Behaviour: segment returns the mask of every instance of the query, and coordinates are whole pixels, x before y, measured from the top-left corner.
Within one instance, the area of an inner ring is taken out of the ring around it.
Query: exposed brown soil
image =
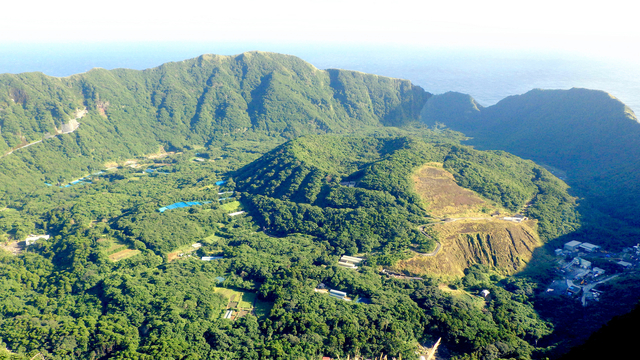
[[[110,104],[108,101],[101,101],[99,100],[96,102],[96,106],[98,111],[101,116],[106,117],[107,117],[106,111]]]
[[[500,220],[489,221],[464,220],[460,221],[443,223],[436,225],[436,230],[440,233],[441,251],[433,257],[418,256],[399,262],[391,269],[397,271],[407,271],[413,274],[432,274],[448,276],[464,276],[464,270],[474,264],[483,264],[496,269],[506,274],[511,274],[517,272],[530,261],[533,251],[541,245],[535,230],[536,221],[529,221],[518,223]]]
[[[187,254],[195,251],[197,249],[193,248],[189,248],[191,249],[184,250],[180,250],[169,253],[168,252],[167,258],[168,262],[179,259],[180,258],[186,258],[186,253]],[[185,256],[181,257],[178,255],[181,254],[181,253],[185,255]]]
[[[0,243],[0,249],[4,250],[11,253],[11,254],[16,255],[20,254],[23,250],[23,248],[24,242],[16,241],[7,242],[6,246],[4,241],[3,241],[1,242]]]
[[[177,259],[178,257],[179,252],[175,252],[173,253],[169,253],[168,256],[168,262],[170,262]]]
[[[437,217],[447,217],[465,213],[470,211],[474,211],[484,205],[487,205],[485,201],[472,191],[461,187],[456,183],[453,175],[435,164],[427,164],[418,170],[412,177],[414,184],[415,190],[422,198],[427,206],[429,213]]]
[[[123,259],[129,257],[137,255],[140,251],[138,250],[130,249],[127,249],[120,251],[110,255],[108,257],[110,260],[115,262]],[[134,253],[135,251],[135,254],[131,254]]]

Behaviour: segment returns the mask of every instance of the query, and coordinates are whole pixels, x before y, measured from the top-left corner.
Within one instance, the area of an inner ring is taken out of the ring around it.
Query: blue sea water
[[[507,96],[522,94],[534,88],[551,89],[567,89],[575,87],[603,90],[618,98],[636,112],[640,111],[640,67],[631,60],[589,57],[555,52],[499,51],[495,50],[412,47],[369,47],[298,44],[222,43],[197,43],[91,44],[76,43],[72,44],[0,44],[0,73],[15,73],[39,71],[48,75],[62,77],[87,71],[94,67],[143,69],[157,66],[165,62],[182,60],[195,57],[205,53],[232,55],[251,50],[271,51],[295,55],[309,62],[320,69],[335,68],[354,70],[381,75],[407,79],[434,94],[455,91],[470,94],[483,106],[493,105]]]

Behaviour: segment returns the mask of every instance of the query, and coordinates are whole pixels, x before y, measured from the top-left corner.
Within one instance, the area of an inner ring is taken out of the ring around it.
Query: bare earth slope
[[[438,233],[442,249],[434,256],[425,256],[418,254],[413,258],[397,263],[394,269],[400,271],[407,271],[411,273],[463,276],[465,269],[474,264],[481,263],[508,274],[516,272],[529,262],[534,250],[541,245],[536,229],[538,221],[530,220],[517,222],[500,219],[507,215],[504,209],[484,199],[473,191],[460,187],[455,181],[453,175],[445,170],[436,163],[430,163],[417,170],[413,178],[415,189],[424,201],[430,214],[435,217],[447,218],[432,227]],[[488,213],[495,214],[491,217]]]
[[[516,272],[529,262],[534,250],[541,245],[536,232],[528,224],[534,225],[535,221],[528,221],[529,224],[498,220],[463,220],[435,225],[436,230],[440,233],[440,241],[443,248],[434,256],[416,256],[410,259],[397,263],[394,269],[400,271],[404,270],[417,274],[424,274],[428,273],[442,275],[464,276],[464,270],[474,264],[484,264],[509,274]]]

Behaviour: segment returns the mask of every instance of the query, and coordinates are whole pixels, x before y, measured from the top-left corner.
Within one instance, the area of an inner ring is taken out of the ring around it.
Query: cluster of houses
[[[344,255],[343,255],[339,261],[338,266],[351,269],[356,269],[359,267],[355,265],[362,263],[365,260],[362,258],[355,257]]]
[[[599,284],[610,280],[619,275],[604,276],[607,271],[617,272],[614,267],[604,269],[594,266],[592,262],[597,260],[604,264],[616,264],[623,269],[627,269],[635,266],[631,262],[636,260],[634,254],[628,255],[622,254],[636,251],[636,255],[640,253],[640,244],[633,248],[624,249],[623,253],[614,254],[601,251],[601,247],[587,242],[571,241],[564,244],[563,248],[554,250],[557,256],[566,256],[567,262],[559,260],[559,263],[563,264],[559,271],[564,274],[564,279],[554,281],[547,290],[547,293],[562,293],[571,296],[581,296],[583,306],[586,306],[587,302],[591,300],[599,301],[602,291],[593,288]]]
[[[585,242],[574,241],[566,242],[563,249],[556,249],[554,253],[558,256],[562,256],[567,252],[572,253],[578,251],[582,251],[588,253],[593,253],[597,252],[601,250],[600,246]],[[571,263],[566,266],[576,265],[584,269],[591,269],[591,262],[588,261],[579,257],[575,257]],[[615,263],[626,269],[633,266],[633,264],[626,261],[621,260]],[[597,268],[593,268],[592,271],[595,276],[602,275],[604,272],[604,270]],[[634,246],[636,251],[640,252],[640,246]]]

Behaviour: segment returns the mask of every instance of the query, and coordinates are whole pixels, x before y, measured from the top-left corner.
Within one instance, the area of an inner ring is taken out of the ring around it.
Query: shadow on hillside
[[[588,301],[587,306],[583,306],[581,301],[582,293],[570,297],[566,292],[550,292],[546,291],[555,280],[564,281],[568,278],[565,274],[560,272],[560,266],[559,261],[565,256],[555,256],[555,249],[562,249],[565,243],[575,240],[583,242],[591,240],[593,243],[593,237],[588,237],[591,228],[587,227],[560,237],[551,241],[534,251],[530,262],[515,276],[529,278],[538,284],[534,305],[535,309],[542,318],[554,324],[554,332],[537,343],[538,347],[554,346],[547,355],[551,359],[559,359],[571,349],[584,343],[593,334],[600,329],[607,329],[608,322],[614,317],[628,313],[636,306],[640,291],[640,285],[636,288],[616,283],[622,276],[614,281],[605,283],[610,286],[600,298],[600,302]],[[627,281],[633,281],[633,272],[618,270],[620,274],[625,274]],[[582,254],[582,256],[589,258],[590,254]],[[610,328],[607,336],[612,337]],[[609,249],[604,251],[612,250],[616,252],[620,249]],[[573,254],[565,259],[579,255]]]

